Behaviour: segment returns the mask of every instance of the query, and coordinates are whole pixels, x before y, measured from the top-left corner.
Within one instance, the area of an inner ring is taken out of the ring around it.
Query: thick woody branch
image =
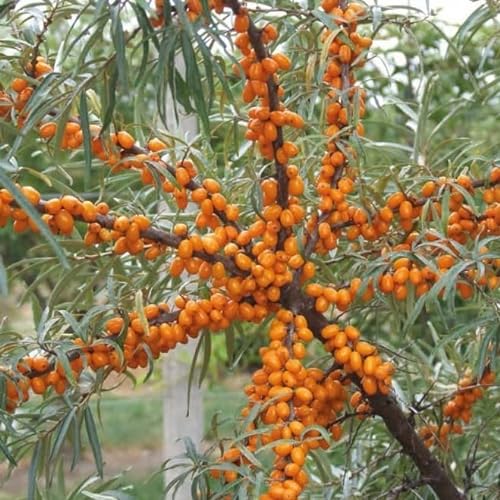
[[[465,499],[465,495],[460,492],[453,483],[440,462],[433,456],[417,434],[409,419],[402,411],[395,398],[391,395],[385,396],[378,394],[368,398],[373,411],[383,419],[389,431],[393,436],[401,445],[403,450],[414,462],[420,471],[422,478],[436,493],[440,499],[447,500],[461,500]]]
[[[425,446],[412,425],[410,419],[403,411],[393,395],[378,395],[368,397],[373,413],[381,417],[392,436],[400,443],[403,452],[411,458],[419,470],[423,481],[431,487],[441,500],[463,500],[466,498],[456,487],[442,465]],[[301,302],[296,304],[295,308],[306,317],[309,326],[317,338],[321,340],[321,330],[330,323],[323,315],[315,311],[311,300],[301,296]],[[358,379],[357,386],[361,385]],[[295,294],[296,298],[300,296]]]

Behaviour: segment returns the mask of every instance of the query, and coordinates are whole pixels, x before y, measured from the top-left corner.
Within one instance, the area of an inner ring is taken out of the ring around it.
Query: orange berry
[[[408,290],[406,286],[402,285],[396,284],[394,290],[394,295],[396,299],[401,301],[406,299],[407,298]]]
[[[423,196],[426,197],[431,197],[434,193],[436,186],[434,182],[432,181],[427,181],[423,186],[421,190]]]
[[[394,287],[394,283],[393,278],[391,274],[385,274],[381,276],[379,284],[380,288],[380,290],[384,293],[390,293],[393,291]]]
[[[48,359],[44,356],[37,356],[31,359],[31,366],[32,370],[38,373],[44,372],[48,369],[49,365]]]
[[[46,139],[50,139],[54,137],[56,133],[56,127],[57,129],[56,123],[52,122],[48,122],[43,124],[42,124],[39,129],[39,133],[41,138]]]
[[[28,83],[25,79],[19,78],[14,78],[12,82],[11,83],[11,87],[16,93],[20,93],[21,92],[26,88],[28,87]]]
[[[127,149],[132,149],[135,143],[135,139],[132,135],[125,131],[119,131],[117,134],[117,139],[118,143],[122,148]]]
[[[248,31],[248,30],[250,26],[250,20],[248,14],[244,13],[242,14],[238,14],[235,16],[234,23],[234,28],[236,32],[241,33]]]
[[[362,382],[363,391],[369,396],[375,395],[377,392],[377,383],[375,378],[371,376],[367,376],[363,377]]]
[[[292,65],[291,60],[285,55],[280,53],[276,53],[272,55],[272,59],[276,62],[279,68],[280,69],[286,71],[290,69]]]
[[[292,461],[292,462],[296,464],[300,467],[304,466],[305,460],[305,455],[304,450],[300,447],[295,447],[291,450],[290,457]]]
[[[361,341],[356,344],[355,348],[356,350],[361,356],[365,357],[375,353],[376,349],[376,347],[369,343],[364,341]]]
[[[339,55],[340,61],[344,64],[349,64],[351,61],[352,57],[352,53],[351,49],[348,45],[342,44],[339,50]]]
[[[454,257],[448,254],[444,254],[437,257],[436,262],[437,266],[441,269],[448,269],[454,265],[455,259]]]
[[[37,394],[42,394],[45,392],[46,388],[46,384],[43,378],[41,377],[33,377],[31,380],[31,387],[34,393]]]
[[[349,362],[352,350],[349,346],[345,346],[341,348],[337,350],[336,350],[334,355],[337,362],[341,364],[345,364]]]
[[[286,140],[283,144],[282,148],[286,155],[291,158],[291,157],[295,157],[299,152],[299,150],[297,146],[293,143]]]
[[[313,395],[310,390],[304,387],[300,387],[295,390],[295,397],[303,404],[308,404],[312,401],[313,397]]]
[[[185,239],[180,242],[177,252],[178,256],[183,259],[188,259],[192,257],[193,251],[193,247],[192,243],[189,239]]]
[[[390,196],[387,202],[387,206],[391,209],[393,210],[398,208],[405,199],[404,193],[400,192],[396,192]]]
[[[154,152],[155,153],[159,151],[164,151],[162,150],[167,149],[167,145],[162,141],[156,137],[154,137],[148,141],[148,148],[149,150]]]
[[[402,219],[411,219],[413,215],[413,206],[411,202],[407,200],[404,200],[399,207],[399,212]]]
[[[124,320],[120,317],[116,317],[107,321],[105,327],[108,332],[113,335],[116,335],[120,333],[124,325]]]
[[[409,271],[407,267],[399,267],[395,272],[393,276],[394,283],[401,285],[405,284],[406,282],[409,278]]]
[[[417,268],[412,268],[409,273],[409,279],[413,285],[419,285],[422,281],[422,275],[421,271]]]

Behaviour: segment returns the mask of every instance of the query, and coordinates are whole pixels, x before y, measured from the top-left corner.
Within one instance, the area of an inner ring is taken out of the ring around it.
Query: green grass
[[[161,449],[163,441],[163,404],[161,391],[143,391],[140,387],[124,396],[105,393],[99,403],[95,400],[91,403],[97,425],[101,445],[111,457],[122,453],[126,456],[128,451],[144,449],[155,450]],[[235,422],[245,401],[244,393],[233,388],[228,388],[226,384],[223,384],[204,390],[204,432],[207,440],[214,440],[216,437],[211,427],[213,415],[218,413],[218,437],[232,437]],[[127,486],[125,492],[133,498],[138,500],[163,499],[163,479],[161,474],[149,475],[159,470],[161,463],[150,463],[151,469],[142,467],[142,471],[126,473],[119,481],[120,486]],[[0,489],[0,500],[9,500],[25,498],[25,479],[20,478],[18,495],[8,495]],[[68,485],[78,481],[76,477],[67,475]],[[88,451],[88,444],[84,437],[83,442]],[[98,405],[100,409],[100,419],[97,410]]]
[[[102,446],[108,448],[125,448],[137,446],[143,448],[154,449],[161,445],[163,432],[162,413],[162,401],[159,395],[155,394],[142,395],[139,393],[130,397],[118,397],[107,394],[100,402],[100,420],[102,426],[98,424],[98,428]],[[97,403],[93,402],[92,407],[97,422],[98,420]]]
[[[145,478],[139,478],[135,479],[130,482],[131,488],[125,490],[127,494],[137,500],[151,500],[162,499],[164,496],[164,484],[162,474],[155,474],[154,476]],[[129,484],[128,481],[122,484]]]
[[[214,434],[211,428],[211,422],[217,412],[218,432],[219,437],[224,436],[229,436],[233,435],[233,430],[235,421],[239,416],[241,408],[244,406],[246,398],[242,391],[233,391],[225,389],[224,387],[218,386],[207,390],[204,395],[204,430],[205,436],[209,439],[214,439]]]
[[[161,395],[156,393],[144,395],[138,392],[125,397],[109,395],[104,396],[100,402],[100,413],[102,425],[97,425],[103,447],[116,448],[137,447],[154,449],[161,445],[163,434],[163,413]],[[204,395],[204,433],[209,439],[214,437],[211,427],[212,418],[215,413],[219,413],[218,420],[221,424],[219,428],[219,435],[230,435],[236,418],[245,401],[245,397],[241,391],[229,391],[222,387],[216,387],[206,391]],[[92,402],[92,408],[97,421],[97,402]]]
[[[125,474],[112,485],[112,490],[121,490],[130,497],[136,500],[151,500],[162,499],[164,496],[164,483],[162,474],[156,474],[143,477],[135,477],[130,474]],[[17,495],[9,495],[0,491],[0,500],[21,500],[25,499],[25,493],[21,492]],[[57,498],[51,495],[48,500],[63,500],[62,495],[57,495]],[[89,491],[99,491],[98,487],[99,483],[95,483],[96,488],[90,486]],[[66,492],[66,494],[73,492],[70,487]],[[89,498],[81,495],[77,499]]]

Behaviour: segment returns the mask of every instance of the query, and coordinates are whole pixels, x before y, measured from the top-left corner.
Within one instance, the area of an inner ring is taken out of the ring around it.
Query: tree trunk
[[[198,373],[193,378],[189,401],[187,396],[190,370],[193,356],[198,342],[191,340],[186,346],[178,346],[165,357],[163,364],[164,386],[165,386],[163,412],[164,422],[164,458],[170,460],[184,453],[185,449],[183,438],[189,438],[197,449],[200,448],[203,437],[203,391],[198,386]],[[186,115],[179,111],[179,119],[177,120],[173,111],[174,107],[170,94],[166,101],[167,124],[170,134],[191,140],[197,133],[197,121],[195,116]],[[179,488],[175,495],[175,500],[192,500],[190,481],[186,480]],[[183,472],[181,467],[176,467],[170,471],[166,470],[164,479],[166,485],[174,478]],[[176,55],[176,67],[183,74],[185,66],[182,56]],[[175,487],[165,495],[167,500],[173,499]],[[169,462],[169,466],[186,462],[183,460],[174,460]]]

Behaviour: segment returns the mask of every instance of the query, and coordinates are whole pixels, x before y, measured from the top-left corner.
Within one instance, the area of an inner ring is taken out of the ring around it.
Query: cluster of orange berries
[[[238,34],[235,40],[235,44],[240,50],[244,56],[239,62],[239,66],[235,66],[234,71],[239,75],[241,67],[246,78],[242,96],[244,102],[249,103],[259,98],[259,106],[254,107],[249,110],[249,121],[246,135],[247,139],[258,143],[260,152],[264,158],[271,160],[275,159],[280,165],[286,165],[288,159],[297,155],[299,151],[296,145],[288,141],[283,141],[282,132],[282,127],[289,126],[298,129],[303,128],[305,122],[298,114],[286,109],[283,103],[275,102],[269,94],[274,93],[278,98],[284,95],[284,89],[279,83],[278,70],[285,71],[291,69],[291,60],[283,54],[279,53],[270,55],[266,49],[264,54],[258,54],[252,44],[256,42],[251,39],[250,22],[247,12],[242,8],[235,17],[234,28]],[[264,47],[271,42],[277,39],[278,33],[274,25],[268,24],[261,30],[255,30],[259,33],[260,41]]]
[[[121,216],[114,218],[112,228],[103,227],[99,222],[93,222],[88,225],[87,231],[84,237],[84,243],[88,246],[94,245],[105,242],[114,242],[113,251],[116,254],[121,255],[128,252],[132,255],[138,254],[144,251],[144,257],[149,260],[155,259],[165,251],[166,246],[157,241],[143,237],[143,232],[147,230],[151,224],[150,220],[146,217],[142,215],[135,215],[131,217]]]
[[[59,198],[54,198],[47,201],[43,201],[39,192],[34,188],[30,186],[18,186],[22,193],[30,203],[42,213],[42,219],[49,227],[54,234],[59,234],[68,235],[72,233],[76,219],[85,221],[89,223],[94,222],[99,214],[105,215],[110,210],[106,203],[102,203],[94,204],[88,201],[81,201],[71,195],[65,195]],[[25,211],[13,204],[14,198],[10,192],[6,189],[0,189],[0,227],[4,227],[10,218],[14,219],[13,228],[15,232],[22,232],[29,229],[34,232],[38,232],[39,229]]]
[[[342,12],[336,1],[324,1],[325,10],[334,14],[336,23],[344,27],[345,33],[340,33],[330,42],[329,53],[331,57],[323,80],[335,89],[329,93],[332,101],[326,108],[327,129],[325,134],[332,139],[328,142],[328,152],[324,155],[316,187],[320,198],[319,207],[323,215],[319,217],[315,215],[307,222],[310,234],[317,228],[319,238],[315,249],[321,254],[336,247],[341,228],[346,228],[347,240],[354,240],[361,236],[368,241],[374,241],[387,232],[396,215],[400,226],[406,232],[412,231],[416,219],[421,216],[427,200],[433,198],[438,189],[450,189],[449,207],[450,211],[447,232],[449,237],[463,244],[469,238],[489,234],[499,234],[500,214],[500,190],[496,184],[500,182],[500,168],[494,167],[490,175],[489,182],[493,187],[486,189],[483,198],[490,205],[481,216],[476,216],[470,207],[464,204],[465,197],[455,185],[473,194],[475,185],[469,176],[461,175],[455,180],[444,178],[426,182],[422,188],[423,199],[417,199],[400,192],[393,193],[389,198],[386,205],[374,213],[350,205],[346,198],[354,189],[354,172],[349,162],[356,155],[346,142],[353,129],[354,117],[358,120],[355,128],[358,135],[363,135],[363,127],[359,120],[365,113],[365,91],[354,86],[355,81],[351,71],[351,61],[355,58],[357,64],[363,62],[362,51],[370,46],[371,39],[360,37],[355,31],[357,18],[364,16],[364,7],[352,2],[347,7],[348,15]],[[430,220],[434,217],[433,210],[439,218],[442,211],[440,202],[435,199],[427,216]],[[326,30],[323,40],[330,40],[330,32]],[[353,52],[350,47],[354,42],[356,48]]]
[[[72,233],[75,217],[90,223],[85,239],[87,246],[102,242],[114,241],[116,253],[140,253],[147,244],[145,256],[152,259],[163,253],[164,247],[156,242],[140,239],[140,232],[149,227],[149,222],[145,217],[138,221],[128,221],[121,217],[116,223],[117,227],[105,228],[95,222],[95,214],[107,215],[108,209],[104,202],[96,206],[89,202],[80,202],[73,197],[63,197],[62,201],[57,199],[41,203],[45,212],[42,217],[54,232],[67,235]],[[200,211],[195,220],[198,228],[217,228],[221,223],[221,219],[230,225],[226,228],[227,239],[234,240],[237,234],[235,223],[239,216],[239,211],[236,205],[229,204],[221,193],[220,184],[213,179],[205,179],[201,186],[193,180],[197,173],[192,161],[185,159],[172,167],[162,162],[162,166],[168,169],[175,181],[170,180],[162,174],[158,173],[163,191],[172,193],[179,208],[185,209],[189,201],[188,192],[191,192],[191,201],[199,205]],[[115,171],[132,168],[140,170],[142,182],[146,184],[153,184],[156,180],[146,162],[161,162],[160,152],[167,148],[166,143],[154,137],[147,142],[147,150],[136,145],[135,137],[123,130],[109,135],[109,141],[100,136],[101,128],[95,124],[90,126],[93,154],[106,163]],[[35,231],[38,229],[21,209],[5,207],[2,203],[0,207],[0,224],[5,224],[8,217],[14,217],[14,229],[20,232],[29,228]],[[77,149],[83,144],[83,133],[77,118],[66,123],[62,136],[61,147],[69,149]],[[57,123],[48,120],[39,127],[39,134],[43,139],[50,140],[57,135]],[[31,187],[24,188],[29,199],[35,205],[40,203],[39,193]],[[18,79],[13,83],[13,87],[19,90],[28,82]],[[12,200],[10,195],[6,195],[5,205],[10,204]],[[46,64],[45,73],[51,72],[51,67]],[[60,205],[66,201],[69,207]]]
[[[475,401],[482,398],[484,391],[483,387],[491,386],[495,379],[495,373],[487,369],[478,382],[474,381],[469,372],[458,382],[458,389],[452,399],[443,406],[443,416],[456,420],[460,419],[465,423],[469,423],[472,416],[472,407]]]
[[[142,215],[111,217],[104,220],[107,224],[103,225],[103,220],[98,218],[109,214],[109,207],[105,202],[93,203],[89,201],[81,201],[73,195],[67,195],[47,200],[41,200],[41,196],[37,189],[30,186],[18,186],[28,201],[42,213],[41,218],[54,234],[72,235],[75,225],[75,221],[82,221],[89,224],[83,241],[88,246],[94,245],[105,242],[114,242],[113,251],[117,254],[128,252],[133,255],[143,252],[146,259],[151,260],[156,258],[165,251],[166,246],[159,241],[143,237],[142,233],[148,229],[151,224],[148,218]],[[0,189],[0,227],[5,226],[10,218],[13,218],[13,230],[18,233],[28,230],[39,233],[39,229],[24,210],[11,203],[15,200],[7,189]]]
[[[386,294],[392,294],[398,300],[405,300],[408,294],[408,284],[412,283],[415,288],[415,296],[420,297],[429,291],[433,284],[437,282],[456,262],[456,258],[452,254],[443,253],[435,257],[435,263],[438,271],[433,271],[430,267],[426,266],[419,267],[415,262],[411,262],[409,258],[402,258],[398,259],[392,263],[392,272],[386,272],[379,277],[379,289]],[[480,276],[478,270],[469,268],[463,272],[463,278],[459,278],[456,285],[457,291],[463,299],[469,299],[474,294],[474,284],[478,286],[487,286],[491,289],[495,289],[498,285],[499,281],[493,269],[489,269]],[[483,253],[488,251],[486,247],[482,247]],[[440,293],[444,293],[444,288]]]
[[[251,297],[255,305],[249,303],[245,306],[248,310],[249,315],[254,314],[261,317],[260,307],[268,307],[273,303],[278,302],[281,294],[280,289],[292,280],[292,276],[287,264],[291,257],[284,251],[274,252],[257,243],[252,249],[253,258],[249,257],[235,242],[229,242],[223,247],[225,255],[232,258],[237,268],[241,271],[240,275],[227,275],[223,262],[217,262],[213,264],[205,263],[188,256],[199,247],[212,254],[222,247],[220,238],[224,237],[224,230],[216,231],[213,237],[209,235],[200,237],[195,235],[182,241],[178,251],[179,256],[171,262],[170,272],[174,275],[179,275],[183,269],[191,273],[200,273],[207,277],[212,276],[214,285],[224,287],[229,297],[236,302],[241,302],[245,296]],[[221,237],[217,237],[220,232]]]
[[[392,262],[389,270],[381,274],[378,279],[378,289],[384,294],[392,295],[395,299],[401,301],[406,300],[412,288],[417,298],[427,293],[431,288],[456,262],[456,258],[450,254],[442,254],[435,257],[436,271],[432,270],[429,266],[420,266],[409,258],[401,257]],[[316,311],[323,313],[333,306],[342,311],[347,310],[352,303],[359,297],[363,302],[368,302],[374,297],[375,291],[373,280],[369,279],[364,285],[361,278],[355,277],[344,287],[325,286],[314,282],[306,285],[305,292],[308,296],[314,298]],[[489,266],[481,275],[477,269],[466,269],[463,273],[463,277],[458,280],[456,286],[458,292],[463,299],[468,299],[472,297],[475,285],[481,287],[487,286],[491,289],[497,288],[500,283],[495,269],[500,267],[500,260],[484,259],[482,263]],[[399,246],[394,251],[410,249]],[[482,253],[486,253],[488,249],[482,246]],[[439,295],[445,293],[443,288]]]
[[[48,356],[41,355],[25,356],[17,365],[16,371],[6,373],[6,406],[6,410],[10,412],[14,411],[18,405],[28,401],[30,388],[34,394],[43,395],[48,389],[52,387],[55,393],[60,395],[64,393],[70,384],[65,368],[61,362],[51,364]],[[72,373],[73,379],[77,380],[83,368],[82,358],[79,356],[74,359],[68,361]]]
[[[146,150],[136,145],[136,139],[128,132],[123,130],[109,134],[109,139],[105,139],[101,136],[102,128],[96,124],[89,124],[90,129],[92,154],[110,166],[113,172],[134,168],[141,171],[141,178],[144,184],[153,184],[153,177],[146,164],[147,161],[161,161],[159,153],[168,147],[164,142],[157,138],[149,139]],[[60,147],[64,149],[79,149],[83,143],[83,133],[79,120],[75,117],[66,123],[62,136]],[[47,121],[39,126],[39,134],[42,139],[51,140],[56,136],[58,124],[53,121]]]
[[[112,228],[107,228],[97,221],[99,216],[106,216],[110,209],[104,201],[96,204],[89,201],[81,201],[73,195],[65,195],[59,198],[52,198],[46,201],[42,200],[39,192],[31,186],[19,186],[25,197],[42,213],[41,218],[54,234],[71,235],[77,220],[84,221],[89,225],[84,238],[84,243],[89,246],[104,242],[115,241],[113,249],[115,253],[120,254],[127,252],[137,254],[143,251],[146,245],[145,257],[149,259],[156,258],[166,247],[155,241],[142,237],[141,233],[150,227],[150,222],[148,218],[142,215],[135,215],[130,218],[123,216],[111,218]],[[22,232],[28,230],[38,233],[39,229],[24,210],[12,205],[14,198],[8,190],[2,189],[0,193],[0,228],[8,222],[9,218],[13,219],[13,228],[15,232]]]
[[[202,329],[207,328],[211,331],[219,331],[227,328],[233,320],[246,318],[247,314],[243,305],[232,301],[214,289],[208,299],[191,300],[180,295],[175,299],[176,313],[171,312],[167,303],[145,305],[142,316],[136,311],[128,313],[127,323],[128,327],[125,332],[125,320],[119,316],[109,319],[105,325],[105,335],[100,339],[85,345],[82,339],[74,340],[75,350],[69,353],[69,361],[74,381],[78,380],[82,371],[86,366],[95,371],[108,367],[119,372],[127,368],[147,367],[150,355],[154,359],[176,347],[180,343],[184,344],[191,338],[196,338]],[[8,411],[13,411],[19,404],[28,400],[30,387],[34,394],[43,394],[52,386],[56,394],[63,394],[70,384],[63,364],[59,361],[50,363],[50,355],[25,356],[17,366],[17,372],[7,379],[7,398],[6,407]],[[117,339],[123,334],[122,353],[106,340],[108,338]]]
[[[426,203],[431,202],[432,206],[427,212],[427,219],[431,220],[442,215],[439,189],[450,189],[449,206],[450,214],[448,218],[447,237],[462,244],[477,236],[495,235],[500,233],[500,187],[500,167],[494,167],[491,172],[488,181],[493,187],[485,189],[483,197],[488,205],[483,213],[476,215],[470,207],[464,203],[465,197],[453,184],[458,182],[464,189],[467,185],[471,195],[476,188],[469,176],[461,175],[455,180],[444,178],[426,182],[422,187],[421,191],[423,198],[417,198],[399,191],[389,195],[386,204],[374,213],[369,213],[366,209],[350,206],[345,197],[354,190],[354,184],[351,179],[341,178],[336,189],[325,181],[318,183],[317,188],[321,197],[320,208],[327,213],[334,205],[335,209],[328,217],[323,216],[320,221],[317,216],[308,222],[310,232],[316,224],[320,237],[319,251],[324,252],[328,249],[335,248],[341,230],[345,228],[346,239],[352,241],[361,236],[368,241],[373,241],[387,233],[395,219],[404,231],[411,234],[417,220],[422,214]]]
[[[342,311],[347,310],[357,296],[362,282],[361,278],[353,278],[348,286],[337,288],[330,286],[324,286],[318,283],[310,283],[306,285],[305,292],[308,296],[315,299],[315,311],[322,313],[326,312],[332,305]],[[374,294],[373,287],[370,282],[361,296],[362,300],[366,302],[372,299]]]
[[[201,329],[206,328],[213,332],[221,331],[229,327],[232,321],[239,319],[260,321],[269,313],[264,308],[234,301],[219,290],[215,288],[211,290],[211,296],[207,299],[200,299],[195,301],[186,299],[183,297],[177,297],[175,303],[180,312],[177,321],[178,325],[185,330],[187,336],[195,338]]]
[[[248,423],[244,431],[247,435],[243,445],[250,453],[258,452],[262,446],[272,449],[274,456],[273,468],[269,475],[268,490],[260,496],[260,500],[283,499],[297,499],[309,481],[304,468],[308,452],[319,447],[326,449],[331,444],[319,431],[310,427],[316,425],[328,430],[333,441],[338,441],[342,435],[341,416],[339,415],[349,402],[359,419],[363,419],[372,411],[367,398],[379,392],[386,395],[389,391],[394,368],[391,363],[383,363],[375,346],[360,340],[359,330],[350,325],[341,330],[338,325],[330,325],[321,330],[326,349],[332,353],[335,361],[334,369],[326,370],[314,367],[306,368],[307,346],[314,337],[305,317],[280,308],[269,326],[269,345],[259,349],[263,367],[252,374],[252,383],[245,388],[249,403],[240,414],[247,419],[257,404],[259,410],[254,421]],[[238,465],[251,463],[237,446],[232,446],[222,454],[221,461]],[[230,482],[237,480],[239,476],[236,470],[219,471],[216,467],[212,472],[212,476]],[[355,391],[349,399],[347,387],[353,380],[356,376],[363,391]]]
[[[253,454],[262,446],[271,447],[275,458],[267,492],[260,496],[261,500],[276,498],[296,499],[309,482],[304,467],[309,450],[321,447],[326,448],[330,445],[317,430],[307,430],[307,427],[315,424],[323,426],[330,430],[333,439],[339,440],[342,433],[341,426],[336,423],[337,415],[344,407],[347,397],[347,393],[338,371],[329,373],[317,368],[306,368],[303,363],[307,353],[306,345],[314,338],[304,316],[294,314],[288,310],[280,309],[269,326],[269,346],[259,349],[263,367],[252,375],[252,384],[245,388],[249,404],[241,411],[242,417],[247,418],[254,407],[259,404],[259,413],[254,421],[249,423],[245,432],[249,433],[244,445]],[[238,448],[231,447],[223,455],[220,460],[239,464],[247,461]],[[223,475],[227,483],[238,478],[236,471],[225,471]],[[213,476],[220,476],[219,472],[213,470]],[[264,430],[259,426],[270,426]]]
[[[199,211],[195,219],[196,226],[201,229],[209,228],[214,229],[221,226],[221,221],[227,224],[227,234],[229,239],[235,239],[238,233],[235,223],[239,220],[239,210],[237,205],[228,203],[227,199],[221,192],[221,187],[219,182],[211,178],[207,178],[199,185],[193,186],[190,196],[190,200],[199,206]],[[180,186],[188,186],[194,176],[191,176],[191,180],[187,183],[187,177],[193,173],[194,165],[188,160],[184,160],[183,162],[179,162],[175,171],[175,177]],[[173,188],[174,196],[178,198],[173,185],[167,190],[164,182],[164,190],[168,192]]]
[[[444,448],[448,447],[448,438],[449,434],[463,434],[463,426],[457,421],[462,420],[465,424],[469,423],[472,417],[472,408],[475,402],[483,397],[484,389],[493,384],[495,379],[495,373],[487,369],[479,380],[473,380],[469,369],[463,378],[459,381],[457,390],[449,401],[443,407],[442,413],[445,420],[441,425],[431,424],[423,426],[419,429],[419,433],[424,442],[427,447],[438,444]]]
[[[220,294],[214,292],[209,299],[193,300],[180,296],[175,299],[176,313],[169,313],[170,309],[167,303],[151,304],[145,306],[142,320],[137,311],[128,313],[128,327],[123,339],[123,355],[124,363],[130,368],[145,367],[148,362],[148,356],[146,350],[151,353],[152,359],[157,359],[161,353],[169,352],[179,343],[185,344],[190,338],[196,338],[203,328],[208,328],[214,331],[226,328],[237,313],[237,308],[231,308],[226,298]],[[120,317],[109,319],[106,325],[107,336],[118,336],[124,329],[124,320]],[[116,369],[115,360],[110,359],[109,363]]]
[[[450,193],[448,204],[449,213],[447,228],[447,236],[452,239],[462,244],[466,243],[469,238],[474,238],[478,235],[499,234],[500,214],[500,167],[493,167],[487,182],[493,186],[486,189],[483,194],[483,198],[488,205],[484,215],[475,215],[473,209],[464,203],[466,198],[460,189],[473,194],[476,188],[472,179],[468,176],[463,174],[454,179],[442,177],[434,181],[427,181],[421,188],[422,199],[415,199],[400,192],[393,193],[388,199],[386,205],[382,210],[386,211],[389,219],[389,210],[394,214],[399,215],[399,224],[406,231],[411,231],[416,218],[422,215],[424,205],[429,201],[432,201],[432,210],[428,211],[427,217],[431,220],[435,217],[440,217],[442,213],[441,202],[436,197],[437,193],[443,194],[444,189],[449,189]]]
[[[356,154],[346,141],[353,132],[359,135],[365,134],[360,118],[364,117],[366,92],[355,85],[355,78],[352,70],[363,62],[362,52],[371,45],[371,39],[360,36],[356,31],[356,20],[365,15],[365,9],[361,4],[350,3],[342,10],[338,1],[324,1],[321,5],[325,11],[334,17],[334,22],[341,26],[341,31],[332,38],[332,32],[326,28],[322,35],[322,41],[328,44],[328,59],[323,79],[330,88],[326,110],[327,127],[325,133],[328,139],[327,150],[321,162],[321,167],[316,183],[316,188],[320,199],[318,207],[323,216],[314,215],[308,222],[308,229],[311,234],[317,231],[318,236],[315,249],[318,253],[323,254],[336,247],[339,231],[332,228],[333,225],[345,223],[352,219],[355,209],[348,204],[346,196],[354,190],[354,173],[351,163]]]
[[[239,233],[234,226],[217,226],[213,232],[201,236],[197,234],[187,235],[187,225],[178,223],[174,228],[174,234],[181,237],[176,258],[172,260],[170,270],[172,275],[178,276],[185,270],[192,274],[198,274],[205,279],[212,278],[214,286],[225,288],[230,299],[241,303],[241,318],[248,320],[260,320],[266,315],[271,304],[279,301],[281,288],[292,281],[292,270],[302,267],[302,280],[310,279],[314,274],[314,264],[305,262],[299,254],[296,236],[289,236],[284,243],[284,250],[273,252],[272,247],[276,245],[276,236],[280,225],[274,218],[268,221],[259,220],[250,226],[248,230]],[[104,228],[102,216],[108,215],[109,208],[106,203],[93,204],[89,201],[81,201],[70,195],[43,201],[38,191],[27,186],[20,188],[28,200],[42,212],[42,218],[53,232],[66,235],[72,234],[76,220],[82,220],[89,225],[83,241],[89,246],[104,242],[114,242],[113,252],[120,254],[127,252],[134,254],[144,251],[145,258],[154,259],[164,252],[165,246],[161,242],[146,238],[142,235],[150,226],[150,220],[143,215],[108,217],[103,221],[108,223]],[[15,231],[22,231],[29,228],[38,229],[23,210],[11,205],[14,197],[4,188],[0,193],[0,224],[5,224],[9,217],[13,218]],[[228,276],[222,260],[207,263],[207,256],[216,259],[221,250],[241,272],[241,276]],[[212,199],[216,204],[218,184],[209,181],[203,183],[212,193]],[[251,257],[241,250],[241,245],[246,245],[259,236],[263,239],[251,247]],[[242,300],[245,296],[251,296],[254,304]]]
[[[335,360],[342,368],[345,373],[357,376],[360,380],[363,391],[367,396],[372,396],[378,393],[386,395],[390,392],[392,377],[395,369],[393,364],[389,362],[383,362],[378,352],[376,347],[368,342],[360,340],[360,331],[351,325],[347,325],[343,330],[337,324],[331,324],[324,328],[321,333],[326,350],[332,353]]]
[[[14,109],[17,113],[17,126],[22,127],[25,120],[25,115],[23,111],[35,88],[30,85],[29,81],[23,78],[14,78],[11,84],[11,89],[16,95],[12,96],[6,91],[0,91],[0,116],[5,119],[10,118],[11,110]],[[31,62],[27,64],[26,69],[27,73],[34,79],[38,79],[42,77],[53,70],[42,56],[37,56],[34,67]]]
[[[302,194],[304,187],[303,181],[298,172],[298,168],[294,165],[288,165],[286,168],[286,173],[291,189],[287,202],[287,206],[284,208],[279,205],[278,200],[278,187],[276,179],[265,179],[261,184],[261,189],[263,197],[263,206],[262,217],[267,223],[276,224],[284,228],[290,228],[295,224],[299,223],[305,217],[305,210],[299,203],[299,199],[293,193]]]

